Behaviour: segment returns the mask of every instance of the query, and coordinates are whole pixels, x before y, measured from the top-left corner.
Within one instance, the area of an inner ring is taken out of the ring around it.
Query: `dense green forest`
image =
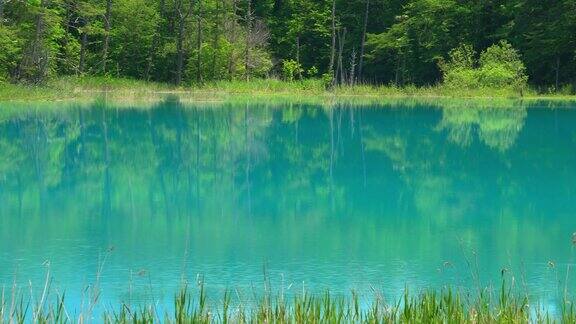
[[[573,91],[576,83],[576,0],[296,0],[0,0],[0,82],[40,83],[51,78],[64,75],[105,75],[185,85],[198,84],[219,80],[246,80],[270,77],[292,80],[302,78],[321,78],[333,83],[352,84],[356,83],[433,85],[445,81],[470,87],[481,86],[523,85],[527,82],[540,89]]]

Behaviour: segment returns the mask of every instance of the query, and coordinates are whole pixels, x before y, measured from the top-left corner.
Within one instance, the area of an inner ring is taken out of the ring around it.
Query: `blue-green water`
[[[566,269],[574,262],[575,252],[572,237],[576,224],[576,105],[553,103],[446,102],[432,106],[407,102],[380,106],[334,106],[241,104],[184,106],[171,98],[151,109],[117,108],[111,105],[34,107],[4,107],[0,111],[0,284],[10,289],[14,281],[27,292],[29,283],[40,292],[49,268],[53,287],[79,306],[93,286],[100,289],[103,303],[132,302],[169,302],[184,278],[192,281],[202,274],[209,291],[237,289],[246,293],[263,288],[266,275],[274,287],[289,292],[330,290],[335,293],[380,291],[389,296],[398,296],[406,286],[417,290],[448,285],[468,289],[500,284],[502,270],[516,279],[517,285],[545,304],[576,288],[575,273],[566,277]]]

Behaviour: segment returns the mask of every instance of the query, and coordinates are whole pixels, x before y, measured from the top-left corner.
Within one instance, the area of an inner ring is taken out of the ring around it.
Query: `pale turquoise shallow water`
[[[493,104],[449,101],[432,105],[403,102],[381,106],[337,106],[237,104],[186,107],[171,99],[152,109],[118,109],[102,103],[87,107],[5,106],[0,111],[0,285],[10,287],[15,282],[28,291],[28,280],[40,291],[49,265],[54,290],[65,291],[72,304],[80,305],[87,297],[87,287],[98,285],[104,303],[133,302],[170,302],[184,278],[192,281],[202,274],[210,292],[234,288],[248,295],[252,289],[262,289],[265,272],[275,288],[290,292],[330,290],[343,295],[353,289],[367,293],[375,289],[396,297],[407,286],[416,291],[448,285],[465,289],[499,283],[503,268],[529,293],[543,303],[551,303],[567,290],[572,294],[576,281],[565,273],[576,257],[571,234],[576,231],[576,104],[547,102]]]

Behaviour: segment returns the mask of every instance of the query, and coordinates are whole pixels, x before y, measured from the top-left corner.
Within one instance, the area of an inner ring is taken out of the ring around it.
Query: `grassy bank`
[[[376,100],[383,98],[414,97],[425,98],[511,98],[540,99],[545,98],[572,99],[576,97],[562,94],[540,94],[533,90],[525,90],[522,94],[509,89],[481,89],[469,90],[457,89],[440,85],[427,87],[406,86],[402,87],[390,86],[376,86],[362,85],[337,87],[328,91],[321,80],[307,80],[288,82],[275,79],[257,79],[249,81],[223,81],[207,83],[200,86],[176,87],[172,85],[126,79],[120,79],[100,77],[64,77],[53,80],[42,86],[34,86],[7,84],[0,84],[0,101],[25,101],[83,99],[89,99],[95,96],[104,94],[112,99],[133,100],[153,99],[161,95],[174,94],[194,100],[201,101],[220,101],[242,96],[254,98],[261,97],[275,97],[295,99],[301,99],[305,97],[324,100],[338,98],[346,99],[355,98],[362,98]]]
[[[431,291],[415,294],[405,291],[402,297],[397,300],[387,300],[375,291],[368,302],[353,291],[348,297],[336,297],[327,292],[319,295],[312,295],[304,292],[291,296],[270,293],[267,289],[245,302],[239,300],[237,292],[227,290],[220,299],[208,298],[204,285],[199,284],[192,289],[184,288],[173,298],[173,303],[166,308],[157,304],[134,306],[124,304],[112,305],[112,310],[106,307],[102,313],[96,312],[99,293],[86,303],[80,311],[67,308],[64,294],[52,299],[46,288],[37,299],[22,297],[13,292],[3,291],[0,307],[0,323],[70,323],[74,322],[139,323],[576,323],[576,312],[572,304],[567,302],[561,305],[553,314],[540,305],[530,303],[528,296],[515,293],[513,288],[503,283],[499,289],[485,289],[475,293],[473,298],[470,293],[464,294],[448,288],[439,292]],[[55,300],[51,305],[47,300]],[[164,311],[158,309],[170,309]]]

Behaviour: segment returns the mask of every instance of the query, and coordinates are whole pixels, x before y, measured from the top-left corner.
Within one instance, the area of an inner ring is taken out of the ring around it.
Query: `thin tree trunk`
[[[351,55],[350,61],[350,65],[349,80],[348,78],[349,85],[354,85],[355,79],[356,61],[356,51],[357,50],[353,49]]]
[[[364,23],[362,35],[361,46],[361,50],[359,59],[358,72],[357,78],[359,82],[362,82],[362,78],[365,50],[365,46],[367,29],[369,14],[370,0],[366,0],[366,3],[364,19]]]
[[[147,63],[144,75],[145,80],[148,81],[150,80],[150,75],[152,70],[154,59],[154,54],[157,46],[158,40],[158,34],[159,33],[155,32],[152,43],[148,55],[146,59]]]
[[[178,87],[181,84],[182,80],[182,73],[184,56],[183,49],[184,26],[184,18],[182,14],[180,13],[179,21],[178,25],[177,46],[177,61],[176,82],[175,82]]]
[[[84,73],[85,61],[85,55],[87,43],[87,33],[84,31],[83,30],[81,37],[80,59],[79,64],[79,73],[82,74]]]
[[[300,38],[299,34],[296,38],[296,60],[298,67],[298,71],[297,69],[299,79],[301,80],[302,78],[302,74],[300,62]]]
[[[398,56],[396,60],[395,78],[395,85],[398,86],[399,86],[399,81],[400,63],[400,54],[398,54]]]
[[[202,82],[201,66],[201,62],[202,58],[201,59],[202,39],[202,1],[198,0],[198,5],[197,36],[197,63],[196,80],[198,84]]]
[[[340,83],[341,84],[345,82],[346,82],[346,77],[344,72],[343,61],[343,52],[346,34],[347,30],[344,27],[341,33],[339,33],[339,42],[338,59],[336,73],[336,82]]]
[[[213,43],[212,45],[214,52],[213,56],[212,54],[211,74],[212,81],[216,79],[216,71],[217,57],[216,53],[218,53],[220,48],[219,47],[220,32],[221,32],[220,26],[222,22],[220,13],[221,15],[220,0],[216,0],[216,20],[215,29],[213,33]],[[224,3],[221,8],[225,8]]]
[[[336,67],[333,79],[334,79],[333,83],[335,84],[339,84],[341,79],[340,74],[341,61],[340,58],[341,53],[340,50],[340,45],[342,41],[342,36],[341,31],[338,31],[337,35],[338,41],[338,56],[336,59]]]
[[[555,78],[555,90],[558,91],[559,89],[559,79],[560,61],[560,57],[558,56],[556,60]]]
[[[148,54],[147,61],[147,66],[145,72],[145,78],[148,82],[150,79],[153,66],[155,53],[160,41],[160,33],[161,23],[159,23],[156,27],[154,32],[152,44]],[[161,21],[163,21],[165,16],[165,1],[161,0],[159,9]]]
[[[111,16],[112,4],[112,0],[107,0],[106,3],[106,8],[104,20],[104,31],[105,31],[103,48],[102,59],[102,70],[105,75],[107,71],[107,64],[109,47],[109,43],[111,24]]]
[[[193,5],[193,0],[190,0],[190,4],[188,10],[184,14],[183,0],[178,0],[176,9],[178,16],[178,22],[177,47],[177,59],[176,84],[178,87],[181,83],[182,79],[184,60],[184,50],[183,45],[185,28],[185,24],[186,20],[192,11]]]
[[[245,55],[245,73],[246,81],[249,81],[250,75],[250,57],[251,43],[252,21],[252,16],[251,18],[252,10],[251,5],[252,0],[247,0],[247,4],[246,19],[247,27]]]
[[[35,34],[34,39],[30,44],[28,50],[24,54],[18,72],[17,78],[22,78],[28,81],[38,83],[43,81],[47,73],[49,56],[44,46],[44,38],[45,24],[44,17],[47,6],[47,0],[42,0],[40,4],[40,8],[35,18]]]
[[[331,50],[330,61],[329,65],[328,72],[332,74],[332,84],[334,84],[335,80],[334,66],[335,62],[336,40],[336,0],[332,0],[332,6],[331,19],[332,27],[332,39]]]
[[[237,0],[232,0],[232,8],[233,14],[232,21],[231,42],[232,44],[236,43],[237,39],[236,24],[237,2]],[[232,51],[229,56],[228,65],[228,74],[229,80],[232,80],[234,76],[235,68],[234,69],[236,57],[234,50],[233,48]]]

